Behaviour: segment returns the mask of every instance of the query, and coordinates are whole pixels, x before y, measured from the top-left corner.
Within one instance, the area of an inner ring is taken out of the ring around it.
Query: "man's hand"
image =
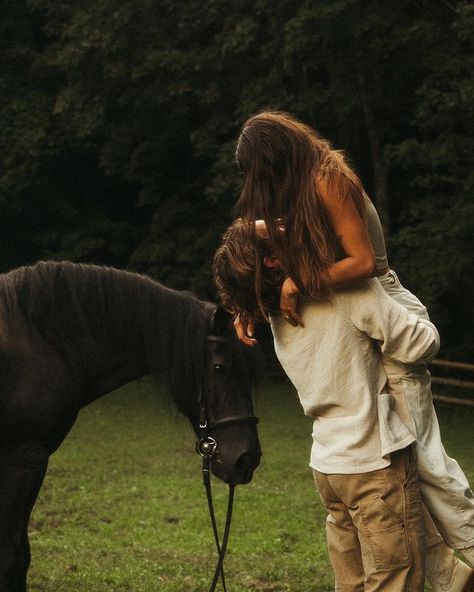
[[[284,319],[294,326],[299,326],[304,327],[304,324],[297,311],[299,291],[297,287],[291,278],[287,276],[282,285],[280,297],[280,307],[281,313]]]
[[[237,315],[233,322],[233,324],[239,340],[243,343],[248,346],[254,346],[258,341],[253,337],[254,331],[254,322],[250,319],[242,319],[240,315]]]

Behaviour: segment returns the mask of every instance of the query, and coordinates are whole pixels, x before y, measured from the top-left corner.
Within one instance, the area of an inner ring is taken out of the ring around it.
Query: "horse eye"
[[[226,368],[224,365],[220,364],[214,364],[214,369],[216,372],[221,374],[226,372]]]

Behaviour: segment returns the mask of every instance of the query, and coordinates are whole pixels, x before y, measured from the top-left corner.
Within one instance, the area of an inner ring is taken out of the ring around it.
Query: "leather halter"
[[[225,557],[230,529],[233,507],[235,485],[229,482],[229,490],[225,525],[221,544],[215,517],[211,485],[211,467],[213,458],[218,450],[218,442],[209,434],[214,428],[242,423],[258,423],[258,418],[252,415],[233,415],[210,422],[208,418],[209,403],[203,391],[201,391],[198,401],[200,409],[200,419],[198,433],[198,440],[196,444],[196,451],[203,457],[202,468],[203,483],[205,487],[211,523],[218,555],[218,559],[209,592],[214,592],[220,577],[224,592],[227,592],[223,563]],[[207,335],[207,341],[231,344],[234,341],[229,338],[213,335]]]

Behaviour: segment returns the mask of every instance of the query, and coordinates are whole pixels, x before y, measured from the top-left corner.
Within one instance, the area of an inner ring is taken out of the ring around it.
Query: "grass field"
[[[194,451],[194,436],[186,421],[176,413],[150,380],[142,380],[104,398],[85,409],[64,444],[52,458],[46,479],[32,517],[30,533],[33,559],[29,574],[30,592],[203,592],[209,588],[216,557],[200,473],[200,460]],[[237,488],[233,522],[226,565],[229,592],[320,592],[332,590],[332,574],[326,554],[324,525],[325,515],[313,487],[311,473],[307,465],[310,447],[311,422],[302,413],[293,390],[284,380],[263,383],[255,397],[263,454],[262,462],[251,484]],[[474,443],[472,437],[474,409],[451,408],[441,404],[438,408],[447,451],[459,460],[472,482],[474,478]],[[213,480],[219,524],[223,524],[227,487]]]

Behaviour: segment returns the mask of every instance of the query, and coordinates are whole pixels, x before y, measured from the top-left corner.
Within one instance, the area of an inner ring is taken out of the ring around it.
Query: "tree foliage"
[[[237,198],[240,180],[232,158],[240,125],[251,113],[266,107],[292,111],[348,152],[381,213],[389,237],[391,261],[406,283],[424,298],[441,327],[447,354],[468,357],[474,353],[467,335],[473,323],[469,308],[474,289],[469,274],[472,263],[473,57],[474,4],[465,0],[444,1],[304,0],[181,1],[161,0],[10,0],[1,18],[0,129],[0,201],[3,242],[0,264],[2,270],[46,256],[132,266],[178,288],[190,289],[205,297],[213,297],[209,263]]]

